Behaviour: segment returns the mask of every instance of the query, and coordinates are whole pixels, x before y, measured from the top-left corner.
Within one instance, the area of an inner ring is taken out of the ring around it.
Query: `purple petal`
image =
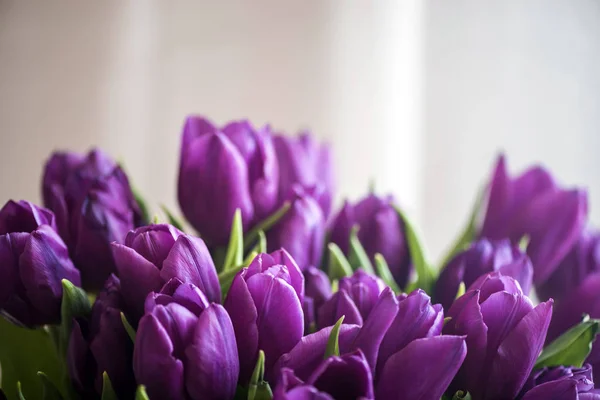
[[[201,290],[192,283],[184,283],[177,278],[173,278],[163,286],[160,293],[151,292],[147,297],[145,303],[145,312],[149,313],[158,305],[167,305],[171,303],[176,303],[183,306],[197,316],[205,309],[209,306],[209,301]]]
[[[571,380],[562,380],[558,381],[553,381],[537,386],[526,393],[522,400],[579,400],[580,398],[577,393],[576,381]]]
[[[322,328],[334,325],[341,316],[345,316],[344,323],[362,325],[363,323],[363,319],[358,309],[346,291],[338,291],[326,302],[317,310],[317,327]]]
[[[371,371],[367,361],[360,350],[354,353],[346,354],[341,357],[330,357],[323,361],[308,379],[307,383],[311,384],[319,390],[327,393],[336,399],[359,399],[364,398],[369,399],[374,398],[373,391],[373,385]]]
[[[338,246],[344,254],[348,254],[350,234],[352,229],[356,223],[354,207],[349,201],[345,201],[343,207],[336,216],[333,222],[330,234],[330,241],[338,245]]]
[[[39,207],[30,202],[22,200],[17,202],[10,200],[0,210],[0,234],[4,234],[14,232],[20,232],[29,233],[33,231],[43,224],[49,225],[56,230],[53,212],[45,208]]]
[[[148,225],[137,229],[127,235],[125,244],[133,249],[147,260],[160,269],[179,236],[183,233],[168,224],[157,224],[153,225]]]
[[[523,255],[515,260],[499,268],[498,270],[502,275],[509,276],[513,278],[518,281],[524,294],[528,295],[531,289],[532,284],[533,272],[533,267],[529,257]]]
[[[89,347],[83,335],[78,321],[74,319],[69,339],[67,353],[67,366],[70,379],[78,391],[82,391],[89,386],[89,381],[92,376],[92,372],[88,365]]]

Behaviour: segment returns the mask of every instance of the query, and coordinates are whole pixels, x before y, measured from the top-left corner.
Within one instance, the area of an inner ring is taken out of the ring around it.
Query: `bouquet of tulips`
[[[45,164],[42,180],[43,207],[27,201],[8,201],[0,211],[0,398],[59,400],[87,399],[266,400],[342,399],[493,400],[600,399],[600,382],[595,385],[593,375],[600,375],[600,344],[594,344],[600,322],[600,272],[600,235],[588,225],[586,191],[561,187],[544,168],[534,167],[515,177],[509,176],[504,156],[499,157],[491,178],[479,195],[469,220],[440,266],[429,264],[413,226],[392,197],[370,193],[356,203],[347,202],[333,214],[334,182],[329,148],[304,133],[295,138],[274,133],[268,126],[258,129],[245,120],[219,127],[203,117],[190,116],[183,127],[177,196],[185,222],[163,206],[157,215],[133,189],[123,168],[99,149],[85,154],[55,152]]]

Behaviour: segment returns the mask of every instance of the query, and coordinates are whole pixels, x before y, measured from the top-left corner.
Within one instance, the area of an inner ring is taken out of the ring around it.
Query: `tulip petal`
[[[467,348],[464,337],[456,336],[437,336],[414,340],[403,349],[391,356],[384,365],[376,387],[377,398],[389,400],[398,399],[424,400],[439,399],[447,389],[450,383],[461,366],[467,352]]]
[[[133,249],[151,263],[161,269],[164,261],[167,257],[178,238],[182,233],[170,225],[166,224],[155,224],[139,228],[129,233],[124,244]]]
[[[405,287],[408,281],[411,270],[410,256],[409,252],[408,243],[404,235],[404,230],[403,223],[400,219],[397,212],[391,204],[388,204],[375,214],[375,226],[370,239],[361,239],[365,244],[365,249],[372,259],[376,253],[381,253],[387,262],[395,281],[401,288]],[[361,236],[359,230],[359,237],[363,237]]]
[[[529,258],[524,256],[518,259],[511,262],[507,264],[502,266],[498,271],[502,274],[513,278],[518,281],[524,294],[528,295],[531,289],[533,274],[533,267],[531,262]]]
[[[566,379],[564,380],[552,381],[537,386],[526,393],[522,400],[579,400],[580,398],[577,393],[577,386],[574,380]]]
[[[311,384],[319,390],[327,393],[336,399],[373,399],[373,385],[371,371],[367,362],[362,352],[358,351],[355,353],[347,354],[341,357],[330,357],[323,361],[308,379],[307,383]]]
[[[290,283],[296,292],[301,302],[303,301],[305,293],[305,280],[301,270],[296,262],[288,252],[284,249],[280,249],[275,251],[270,254],[273,259],[274,263],[286,266],[288,270],[290,277]]]
[[[69,377],[78,391],[82,391],[89,386],[89,381],[93,378],[90,373],[91,372],[88,366],[88,360],[89,350],[88,345],[84,337],[79,323],[77,320],[73,320],[72,328],[68,343],[67,358],[67,364]]]
[[[317,324],[320,329],[329,326],[333,326],[338,319],[342,316],[345,316],[344,323],[351,324],[363,325],[363,319],[358,309],[346,291],[341,290],[337,292],[326,302],[321,306],[317,312]]]
[[[275,395],[272,400],[333,400],[335,399],[328,394],[321,392],[316,388],[312,386],[299,386],[294,388],[288,392],[284,396],[286,397],[279,397]]]
[[[0,235],[0,309],[4,309],[6,304],[15,292],[20,284],[19,275],[19,258],[24,249],[29,237],[29,233],[12,233]]]
[[[343,207],[336,216],[330,232],[330,241],[338,245],[341,250],[344,254],[348,254],[350,243],[350,233],[354,226],[357,222],[355,216],[354,206],[349,201],[345,201]]]

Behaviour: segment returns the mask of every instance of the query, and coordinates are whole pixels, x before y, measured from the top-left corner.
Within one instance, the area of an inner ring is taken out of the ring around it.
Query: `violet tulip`
[[[321,208],[326,220],[330,213],[332,204],[334,179],[331,152],[328,144],[319,144],[307,131],[296,137],[291,137],[280,135],[274,137],[274,143],[279,166],[279,194],[281,203],[286,200],[294,197],[295,187],[299,186],[311,191]]]
[[[185,234],[168,224],[155,224],[142,227],[128,233],[124,244],[112,243],[112,253],[116,263],[128,311],[133,318],[133,324],[142,316],[146,297],[150,292],[159,290],[169,280],[174,277],[193,284],[205,293],[209,301],[219,303],[221,299],[221,292],[215,266],[206,245],[200,238]]]
[[[528,237],[527,253],[532,261],[534,272],[534,283],[539,284],[546,280],[577,241],[585,225],[587,214],[587,193],[581,190],[566,190],[559,187],[549,173],[540,167],[531,168],[516,178],[508,177],[504,156],[499,157],[489,188],[489,198],[485,215],[479,235],[492,240],[510,239],[516,245],[524,237]]]
[[[231,224],[236,209],[240,209],[245,230],[274,211],[278,204],[278,167],[273,142],[269,128],[256,129],[247,121],[231,122],[221,128],[216,127],[213,123],[199,116],[189,116],[183,130],[179,171],[178,194],[179,203],[185,217],[211,246],[226,244],[229,238]]]
[[[535,307],[523,293],[518,282],[512,278],[496,272],[484,275],[474,282],[464,295],[457,299],[446,314],[450,319],[443,328],[445,334],[466,335],[467,356],[451,387],[453,391],[460,390],[469,391],[474,399],[512,399],[521,391],[542,349],[552,314],[552,299]]]
[[[209,302],[201,290],[190,283],[183,283],[175,279],[168,282],[163,293],[151,293],[146,304],[146,313],[140,321],[137,331],[133,359],[133,367],[137,383],[145,385],[149,398],[181,400],[231,400],[235,394],[239,373],[238,353],[232,324],[229,316],[222,305]]]
[[[116,272],[115,264],[110,251],[110,242],[123,242],[128,231],[142,224],[142,215],[131,189],[126,174],[110,157],[101,151],[94,149],[85,156],[73,153],[55,152],[46,163],[42,185],[44,205],[55,213],[59,233],[67,245],[73,262],[81,272],[84,287],[93,290],[99,290],[110,274]]]
[[[303,304],[305,331],[306,333],[310,333],[311,325],[314,329],[318,316],[318,310],[332,295],[331,282],[324,272],[314,267],[311,267],[304,271],[305,285],[305,295]]]
[[[594,383],[592,375],[592,370],[591,365],[587,364],[580,368],[559,366],[550,368],[545,368],[533,372],[526,383],[520,396],[516,400],[546,400],[550,399],[573,400],[600,400],[600,390],[594,388]]]
[[[103,372],[107,373],[115,392],[122,398],[132,398],[136,387],[132,367],[133,344],[124,327],[121,317],[121,313],[125,307],[119,280],[116,276],[111,275],[94,302],[89,320],[75,318],[69,341],[67,356],[67,361],[69,376],[77,392],[85,398],[93,398],[98,397],[102,394],[103,386]]]
[[[26,201],[17,202],[10,200],[0,209],[0,312],[13,322],[30,327],[59,323],[61,317],[62,279],[66,279],[78,287],[81,283],[79,271],[75,268],[69,257],[66,245],[55,230],[54,214],[50,211]]]
[[[391,196],[381,198],[371,194],[356,204],[352,204],[347,201],[332,223],[330,241],[336,243],[345,254],[349,253],[351,231],[355,226],[359,227],[358,238],[372,262],[376,253],[382,253],[396,282],[403,289],[408,282],[412,268],[412,263],[404,230],[404,224],[393,205],[393,200]]]
[[[265,375],[269,375],[272,366],[279,357],[290,350],[302,337],[304,329],[302,306],[304,295],[304,278],[296,263],[285,250],[279,250],[270,254],[258,254],[247,268],[243,268],[236,276],[233,281],[224,304],[231,317],[235,332],[240,360],[240,380],[244,385],[248,381],[257,361],[259,350],[263,350],[265,354]]]
[[[433,291],[435,301],[441,303],[445,309],[449,308],[456,297],[461,281],[467,288],[482,275],[490,272],[499,271],[504,275],[511,276],[519,282],[524,294],[529,294],[533,273],[533,268],[527,255],[520,251],[518,245],[511,245],[509,240],[493,241],[481,239],[472,244],[469,248],[458,254],[442,269]]]

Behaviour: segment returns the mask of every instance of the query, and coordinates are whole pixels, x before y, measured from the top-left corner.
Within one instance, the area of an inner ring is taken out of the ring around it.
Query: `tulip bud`
[[[278,204],[278,166],[271,135],[268,127],[257,130],[247,121],[232,122],[220,129],[202,117],[190,116],[186,121],[183,132],[178,187],[178,197],[180,206],[186,218],[201,234],[210,245],[225,245],[229,238],[229,229],[236,209],[240,208],[245,230],[261,219],[272,213]]]
[[[303,271],[312,266],[319,267],[323,251],[325,228],[325,223],[321,209],[312,197],[304,193],[298,192],[295,198],[291,203],[291,207],[287,213],[267,232],[267,243],[269,251],[274,251],[282,248],[288,251]]]
[[[514,398],[520,392],[528,377],[542,348],[552,313],[552,299],[534,307],[528,297],[524,295],[517,281],[498,272],[493,272],[480,277],[450,308],[447,315],[450,319],[443,328],[445,334],[466,335],[467,353],[465,360],[451,387],[454,391],[458,390],[469,391],[475,399],[503,399]]]
[[[322,271],[313,267],[311,267],[304,271],[305,285],[305,296],[303,304],[305,327],[306,332],[312,324],[316,324],[318,312],[319,308],[332,296],[331,284],[326,274]]]
[[[358,351],[341,356],[332,356],[322,361],[305,382],[298,378],[291,369],[285,369],[282,373],[280,380],[274,391],[273,400],[318,399],[322,400],[333,399],[374,399],[373,388],[373,380],[369,366],[362,352]]]
[[[150,292],[160,290],[163,285],[172,278],[178,278],[182,281],[192,283],[203,291],[209,301],[220,303],[221,293],[215,266],[206,246],[201,239],[185,234],[168,224],[156,224],[142,227],[128,233],[124,244],[112,243],[112,251],[119,274],[128,311],[136,321],[143,315],[145,298]]]
[[[114,241],[122,242],[128,231],[143,223],[141,212],[132,192],[126,175],[116,163],[100,150],[92,150],[86,156],[70,153],[54,153],[46,163],[42,185],[44,205],[55,213],[59,233],[67,245],[72,259],[82,275],[84,287],[95,290],[100,289],[110,274],[117,271],[110,250],[110,243]]]
[[[499,270],[503,275],[514,277],[520,283],[524,294],[529,294],[533,272],[533,268],[527,255],[521,252],[518,246],[512,244],[507,240],[493,242],[485,239],[480,239],[472,244],[469,248],[455,256],[442,270],[434,288],[434,300],[440,302],[446,310],[451,306],[458,292],[461,281],[469,288],[481,275]]]
[[[600,271],[600,233],[589,230],[585,230],[582,234],[577,242],[546,281],[536,287],[536,293],[540,298],[545,299],[552,297],[554,300],[559,301],[577,288],[588,275]]]
[[[236,276],[233,281],[224,304],[231,318],[235,331],[240,359],[240,382],[247,383],[256,363],[259,350],[263,350],[265,354],[265,375],[268,376],[273,365],[281,355],[291,350],[302,337],[304,329],[302,305],[304,294],[304,279],[300,270],[291,257],[283,249],[270,254],[258,254],[249,267],[241,270]]]
[[[293,198],[297,185],[313,192],[313,196],[321,207],[325,220],[329,216],[332,204],[334,180],[331,153],[328,145],[317,143],[307,131],[295,138],[279,135],[274,137],[274,143],[279,165],[279,190],[280,202]]]
[[[382,280],[359,269],[350,277],[343,278],[339,282],[339,290],[330,297],[318,310],[318,315],[317,324],[319,328],[334,325],[341,316],[345,316],[344,323],[362,325],[377,302],[380,295],[386,286]]]
[[[580,368],[559,366],[551,368],[544,368],[540,370],[532,372],[522,391],[521,395],[518,398],[522,400],[545,400],[553,398],[568,399],[584,399],[595,400],[600,399],[600,390],[594,390],[594,382],[592,376],[592,370],[591,365],[587,364]]]
[[[505,158],[500,156],[489,189],[489,198],[485,215],[479,235],[492,240],[510,239],[516,245],[526,235],[529,240],[527,251],[534,268],[534,283],[539,284],[545,281],[571,249],[578,239],[584,227],[587,215],[587,194],[580,190],[566,190],[558,187],[549,173],[540,167],[532,168],[516,178],[510,178],[506,172]]]
[[[74,267],[65,244],[55,230],[54,216],[51,211],[26,201],[15,202],[10,200],[0,209],[0,311],[14,322],[29,327],[59,323],[61,316],[60,312],[62,296],[62,279],[66,279],[78,286],[81,284],[79,271]]]
[[[93,305],[90,320],[78,319],[74,320],[68,347],[67,357],[68,371],[72,382],[77,391],[85,398],[91,398],[101,396],[103,388],[103,372],[107,373],[115,392],[122,398],[132,398],[136,387],[133,372],[131,368],[133,349],[133,344],[124,327],[121,316],[124,305],[119,279],[111,274]]]
[[[239,366],[238,355],[233,328],[229,315],[221,305],[208,302],[202,291],[188,283],[183,283],[174,279],[168,283],[160,294],[151,293],[146,304],[148,310],[141,320],[137,332],[133,360],[133,367],[137,383],[145,385],[150,398],[192,400],[232,399],[235,393],[239,374]]]
[[[331,229],[331,242],[336,243],[345,254],[349,254],[350,246],[350,236],[354,226],[359,226],[358,237],[372,263],[377,252],[383,255],[396,282],[401,288],[405,287],[409,279],[412,268],[412,262],[407,243],[405,239],[404,225],[393,205],[392,197],[379,198],[374,195],[370,195],[353,206],[347,201],[334,220]]]

